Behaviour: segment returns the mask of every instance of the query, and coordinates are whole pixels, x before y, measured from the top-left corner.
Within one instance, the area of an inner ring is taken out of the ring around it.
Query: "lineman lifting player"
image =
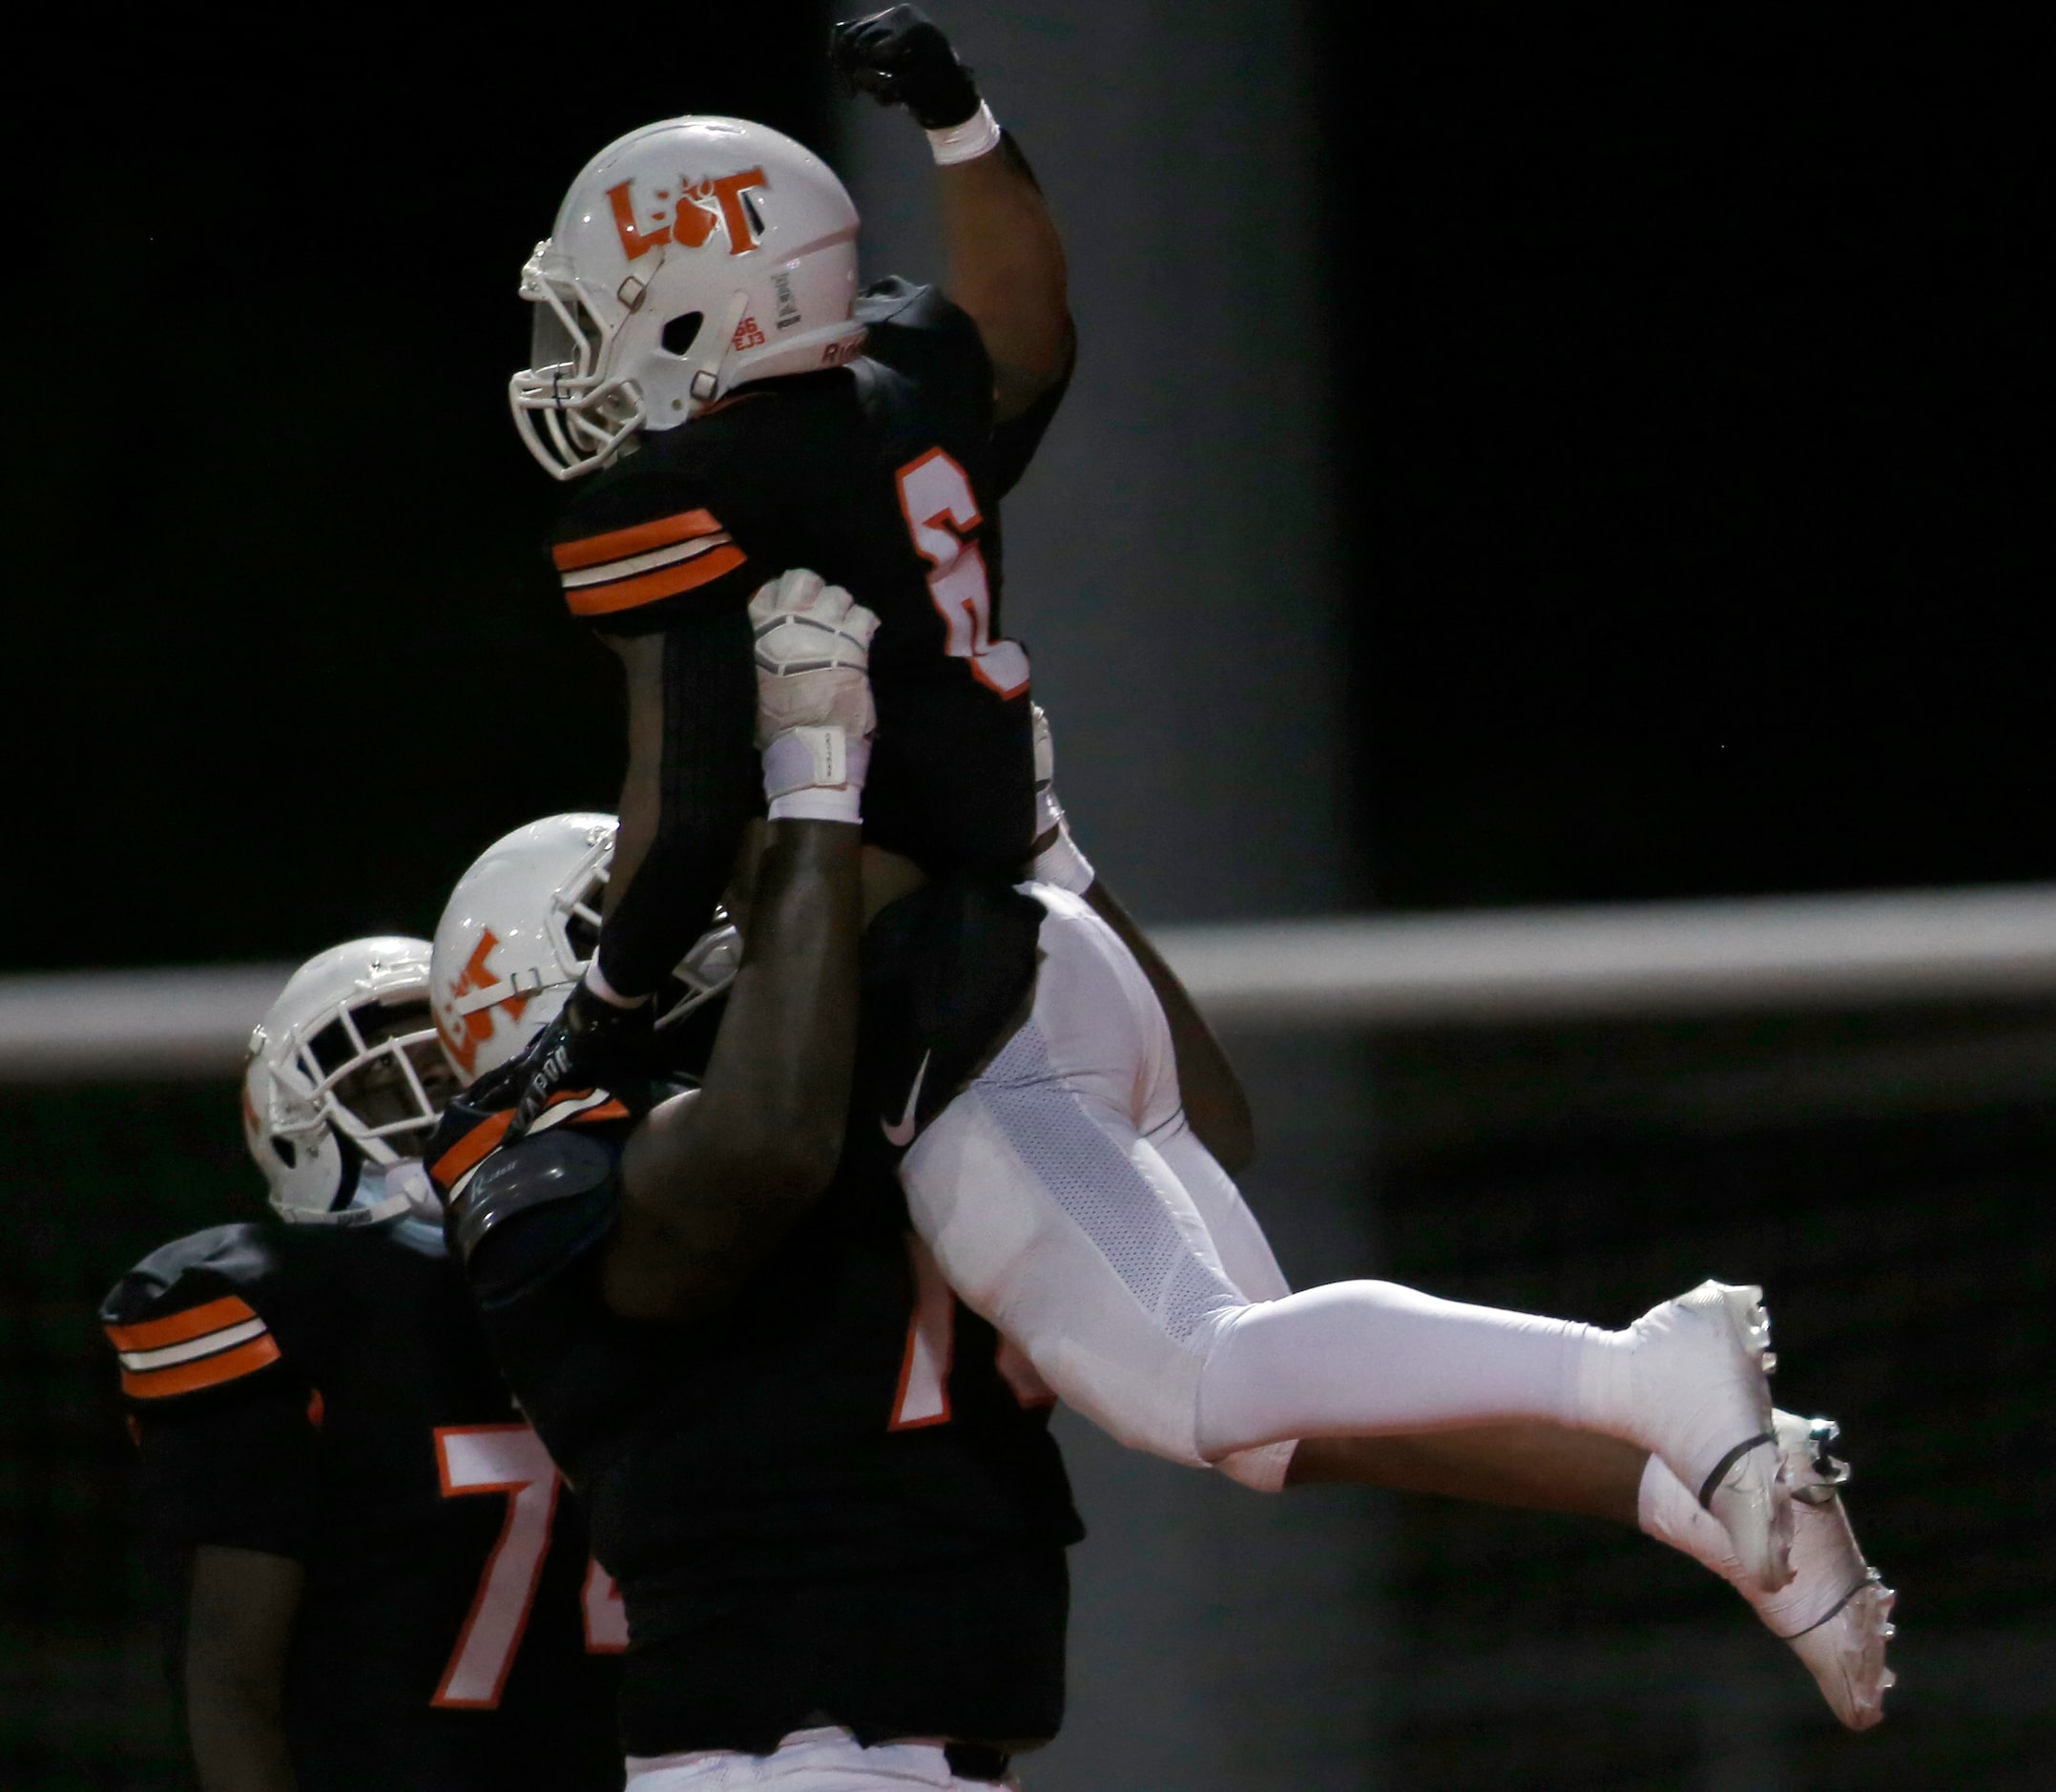
[[[1750,1583],[1766,1598],[1791,1581],[1792,1492],[1765,1381],[1769,1328],[1755,1290],[1707,1284],[1620,1332],[1443,1302],[1363,1281],[1289,1295],[1265,1253],[1231,1263],[1216,1219],[1240,1209],[1226,1177],[1184,1128],[1160,1003],[1095,907],[1050,882],[1010,897],[1035,834],[1026,655],[998,634],[996,502],[1023,468],[1069,372],[1061,251],[1032,178],[939,32],[907,7],[838,30],[838,56],[856,83],[916,112],[940,161],[951,298],[888,281],[852,305],[855,216],[833,175],[798,146],[739,121],[681,119],[631,135],[590,164],[524,275],[542,338],[560,345],[512,383],[517,417],[539,458],[576,488],[554,550],[571,605],[607,636],[629,669],[631,754],[617,873],[593,963],[523,1065],[515,1133],[563,1090],[634,1076],[655,986],[707,917],[754,799],[745,603],[752,585],[784,567],[810,563],[858,591],[884,618],[874,665],[879,719],[864,823],[882,875],[937,884],[924,926],[1012,931],[1032,1010],[978,1073],[917,1036],[881,1120],[919,1132],[901,1170],[914,1221],[961,1296],[1017,1344],[1062,1394],[1124,1442],[1276,1487],[1299,1440],[1536,1423],[1611,1437],[1651,1455],[1719,1521]],[[865,746],[827,729],[794,740],[766,788],[820,820],[853,815]],[[1060,844],[1039,866],[1060,883],[1090,883]]]

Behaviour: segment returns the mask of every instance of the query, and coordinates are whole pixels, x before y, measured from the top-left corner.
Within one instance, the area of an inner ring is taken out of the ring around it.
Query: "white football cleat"
[[[1779,1475],[1780,1459],[1767,1378],[1776,1360],[1769,1348],[1770,1327],[1759,1287],[1706,1281],[1686,1295],[1660,1304],[1618,1336],[1624,1347],[1595,1356],[1583,1396],[1599,1427],[1627,1438],[1661,1458],[1724,1529],[1749,1578],[1769,1592],[1791,1581],[1791,1493]]]
[[[1825,1452],[1838,1431],[1833,1422],[1775,1412],[1783,1479],[1791,1490],[1793,1511],[1792,1582],[1776,1593],[1765,1593],[1745,1575],[1725,1533],[1663,1463],[1652,1456],[1644,1475],[1640,1502],[1642,1529],[1707,1565],[1737,1587],[1763,1621],[1804,1662],[1839,1721],[1854,1730],[1867,1729],[1881,1720],[1883,1696],[1897,1678],[1885,1663],[1886,1647],[1896,1629],[1889,1620],[1896,1595],[1862,1557],[1838,1491],[1849,1470]]]
[[[1775,1418],[1794,1506],[1793,1582],[1779,1592],[1758,1595],[1742,1589],[1768,1627],[1782,1637],[1808,1667],[1838,1719],[1852,1730],[1871,1727],[1881,1719],[1883,1696],[1897,1677],[1885,1664],[1886,1645],[1896,1630],[1889,1620],[1897,1595],[1862,1556],[1838,1490],[1849,1475],[1847,1466],[1826,1453],[1839,1432],[1834,1421],[1776,1412]]]

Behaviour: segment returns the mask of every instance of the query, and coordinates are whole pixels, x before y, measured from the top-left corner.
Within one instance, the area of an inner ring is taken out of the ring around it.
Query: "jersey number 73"
[[[435,1434],[444,1497],[501,1493],[509,1498],[503,1532],[487,1561],[471,1608],[431,1703],[438,1708],[495,1709],[526,1630],[549,1546],[561,1477],[535,1431],[524,1423],[438,1427]],[[615,1653],[627,1647],[625,1611],[614,1583],[595,1562],[590,1563],[582,1601],[588,1653]]]

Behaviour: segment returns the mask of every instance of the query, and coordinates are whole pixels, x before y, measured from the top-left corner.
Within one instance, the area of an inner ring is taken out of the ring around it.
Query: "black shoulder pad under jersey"
[[[993,374],[990,362],[975,322],[936,288],[889,278],[865,290],[856,302],[855,315],[867,325],[863,357],[920,381],[928,406],[948,432],[962,429],[983,436],[991,428]]]
[[[450,1208],[448,1231],[460,1258],[467,1262],[490,1232],[517,1217],[543,1206],[576,1199],[605,1186],[613,1174],[618,1152],[589,1135],[562,1127],[525,1136],[514,1145],[494,1150],[470,1177]]]
[[[121,1364],[123,1391],[131,1400],[156,1402],[204,1392],[257,1375],[280,1362],[282,1353],[271,1324],[280,1302],[290,1298],[278,1228],[249,1222],[214,1228],[178,1240],[151,1254],[113,1287],[98,1315]]]

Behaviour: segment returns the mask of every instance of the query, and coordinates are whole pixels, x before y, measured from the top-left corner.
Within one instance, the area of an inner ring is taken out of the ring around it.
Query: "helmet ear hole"
[[[275,1136],[272,1142],[274,1150],[288,1169],[297,1167],[298,1155],[296,1147],[291,1139]]]
[[[674,356],[682,357],[688,354],[703,323],[703,313],[696,310],[679,314],[667,321],[663,327],[661,338],[663,349]]]

